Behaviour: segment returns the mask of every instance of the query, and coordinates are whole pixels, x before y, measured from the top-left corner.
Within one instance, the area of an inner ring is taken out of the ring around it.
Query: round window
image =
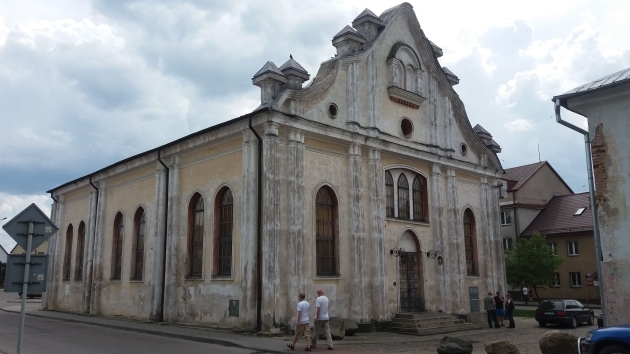
[[[412,135],[413,131],[413,124],[410,119],[406,118],[403,118],[400,124],[402,133],[403,133],[404,137],[408,138]]]
[[[328,112],[330,116],[330,117],[334,118],[337,116],[338,112],[338,108],[335,103],[331,103],[328,108]]]

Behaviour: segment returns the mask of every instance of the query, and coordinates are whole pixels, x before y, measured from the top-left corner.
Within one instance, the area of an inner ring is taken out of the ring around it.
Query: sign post
[[[29,284],[34,284],[39,282],[29,282],[32,250],[40,245],[57,232],[58,228],[51,221],[34,203],[29,206],[3,226],[3,229],[26,251],[23,272],[22,282],[13,282],[9,285],[19,285],[17,283],[22,286],[22,296],[20,320],[20,325],[18,339],[17,353],[21,354],[23,333],[25,318],[26,300],[28,293],[28,288]],[[4,292],[15,292],[14,287],[6,286]],[[45,279],[46,276],[45,271],[41,279]]]

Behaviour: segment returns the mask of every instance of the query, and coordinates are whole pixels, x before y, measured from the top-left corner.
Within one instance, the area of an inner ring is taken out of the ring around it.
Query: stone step
[[[466,323],[462,320],[453,319],[448,321],[424,322],[406,322],[392,321],[392,326],[408,328],[429,328],[442,326],[461,325]]]
[[[427,319],[423,320],[413,319],[401,319],[395,318],[391,321],[394,323],[415,323],[419,324],[426,323],[444,323],[455,322],[459,323],[460,322],[464,322],[464,320],[455,318],[456,317],[441,317],[439,318]]]
[[[477,324],[465,323],[461,324],[446,326],[439,326],[428,328],[406,328],[396,327],[392,326],[392,331],[395,332],[404,334],[421,335],[437,334],[455,332],[460,331],[477,329],[481,329],[485,328],[485,324]]]
[[[393,317],[396,319],[400,318],[401,319],[412,319],[427,320],[439,318],[452,318],[453,316],[445,314],[439,313],[398,313]]]

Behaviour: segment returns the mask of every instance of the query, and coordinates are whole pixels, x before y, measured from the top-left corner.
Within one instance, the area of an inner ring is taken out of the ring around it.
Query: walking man
[[[515,328],[515,324],[513,314],[515,307],[513,300],[510,295],[509,292],[506,296],[505,308],[507,317],[509,321],[509,326],[506,328]]]
[[[486,297],[484,297],[484,308],[487,312],[487,317],[488,323],[490,328],[493,328],[492,322],[493,323],[494,321],[494,328],[499,328],[500,328],[499,324],[498,323],[495,311],[495,302],[492,296],[492,292],[488,292]]]
[[[528,296],[529,290],[525,285],[522,290],[523,296],[523,301],[525,301],[525,304],[528,304],[529,298],[529,294]]]
[[[308,302],[305,299],[305,294],[300,292],[299,297],[299,302],[297,306],[297,320],[295,333],[292,344],[286,344],[291,350],[295,349],[295,345],[298,340],[301,336],[305,336],[307,344],[306,351],[311,351],[310,347],[311,341],[311,335],[308,315],[310,306]]]
[[[322,330],[325,334],[328,347],[326,348],[329,350],[333,350],[333,344],[329,324],[329,299],[325,296],[322,287],[317,290],[318,297],[316,300],[316,305],[317,309],[315,321],[315,327],[314,334],[311,341],[311,347],[314,348],[316,347],[318,338]]]

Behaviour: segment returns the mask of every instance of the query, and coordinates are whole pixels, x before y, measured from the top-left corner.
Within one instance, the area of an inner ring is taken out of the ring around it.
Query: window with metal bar
[[[71,223],[67,229],[65,241],[66,242],[65,247],[64,263],[63,272],[63,280],[70,280],[71,274],[71,265],[72,253],[73,231],[73,227]]]
[[[131,279],[136,280],[143,280],[144,264],[145,235],[146,231],[146,218],[144,209],[141,206],[136,212],[134,219],[134,243],[132,267]]]
[[[413,220],[420,221],[427,221],[425,214],[425,193],[424,189],[425,183],[423,183],[423,178],[419,175],[417,175],[414,180],[412,185],[413,207]]]
[[[74,280],[82,280],[83,270],[84,249],[85,233],[85,224],[82,220],[78,229],[76,252],[75,275]]]
[[[124,227],[123,216],[121,212],[118,212],[115,218],[114,225],[113,237],[112,250],[112,270],[111,279],[116,280],[120,280],[122,275],[122,267],[123,245]]]
[[[398,179],[398,218],[406,219],[410,219],[409,193],[409,188],[408,181],[405,175],[402,173]]]
[[[470,209],[466,209],[464,213],[464,230],[465,252],[467,272],[467,275],[478,275],[476,241],[475,226],[474,215]]]
[[[204,230],[204,203],[203,199],[199,193],[195,193],[190,203],[189,210],[189,261],[188,277],[194,278],[198,278],[202,277],[203,271],[203,252]]]
[[[216,251],[215,256],[218,261],[218,268],[216,272],[217,275],[230,276],[232,273],[232,269],[233,219],[233,196],[231,190],[226,188],[223,192],[219,194],[220,201],[219,206],[219,224],[218,247],[215,247]]]
[[[395,209],[394,198],[394,185],[392,176],[390,172],[386,170],[385,175],[385,183],[386,205],[386,217],[395,217],[395,212],[394,207]]]
[[[316,196],[316,267],[317,275],[337,275],[336,254],[336,231],[337,227],[336,222],[336,203],[333,198],[332,191],[326,187],[322,187],[318,192]]]

